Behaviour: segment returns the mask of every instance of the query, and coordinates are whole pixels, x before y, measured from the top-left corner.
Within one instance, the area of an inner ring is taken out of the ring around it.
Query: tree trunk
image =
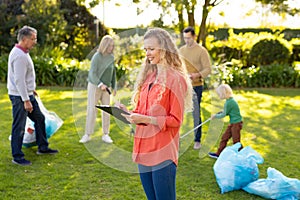
[[[194,13],[195,7],[193,4],[192,6],[187,8],[188,21],[188,25],[192,27],[195,27],[195,20]]]
[[[201,23],[199,29],[200,27],[200,31],[197,38],[197,39],[198,44],[201,40],[202,43],[202,46],[206,47],[206,35],[207,37],[206,30],[206,22],[208,15],[209,11],[208,10],[209,0],[205,0],[205,5],[204,3],[202,14],[202,18]]]
[[[188,12],[188,23],[190,27],[195,27],[195,24],[194,13],[195,12],[192,11]]]
[[[182,10],[180,11],[182,12],[178,12],[179,25],[178,23],[179,27],[180,33],[180,45],[181,47],[184,43],[183,34],[182,32],[184,28],[184,22]]]
[[[183,11],[183,6],[182,1],[177,0],[175,1],[170,1],[175,4],[175,9],[176,9],[178,14],[178,18],[179,22],[178,21],[178,26],[180,33],[180,42],[179,46],[182,47],[180,46],[184,45],[183,34],[182,32],[184,28],[184,24]]]

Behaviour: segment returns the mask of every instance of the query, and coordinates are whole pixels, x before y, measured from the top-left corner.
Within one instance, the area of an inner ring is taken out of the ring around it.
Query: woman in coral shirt
[[[177,48],[168,32],[159,28],[148,29],[144,36],[144,48],[146,52],[146,60],[137,78],[135,89],[132,101],[135,108],[130,115],[123,115],[132,123],[137,124],[134,142],[133,155],[133,161],[138,163],[140,178],[145,192],[148,199],[160,199],[167,200],[176,199],[176,191],[175,186],[176,170],[178,162],[179,140],[179,131],[183,120],[184,110],[192,108],[192,86],[184,65],[179,57]]]

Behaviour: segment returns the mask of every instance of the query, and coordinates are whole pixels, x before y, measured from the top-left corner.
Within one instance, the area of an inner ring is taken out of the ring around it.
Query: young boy
[[[228,126],[226,130],[223,134],[219,145],[218,151],[215,153],[210,152],[209,155],[212,158],[218,158],[220,154],[226,146],[229,139],[232,138],[234,144],[238,142],[240,142],[240,132],[242,128],[243,123],[242,118],[238,104],[233,97],[233,93],[232,90],[229,85],[225,84],[221,84],[216,90],[217,93],[220,99],[226,99],[224,106],[224,110],[221,112],[211,116],[212,120],[214,118],[222,118],[228,115],[229,115],[230,120],[230,124]]]

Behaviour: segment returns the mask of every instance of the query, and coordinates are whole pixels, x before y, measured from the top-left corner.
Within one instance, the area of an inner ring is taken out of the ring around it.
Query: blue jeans
[[[194,124],[194,128],[198,126],[198,125],[202,123],[201,116],[201,102],[202,98],[203,86],[196,86],[194,87],[193,87],[195,94],[194,92],[193,99],[193,108],[194,106],[193,114]],[[194,131],[194,141],[197,142],[201,142],[202,131],[202,127],[200,126],[199,128]]]
[[[43,114],[40,110],[39,106],[36,100],[33,95],[30,95],[30,100],[34,110],[30,113],[24,109],[24,103],[20,96],[9,95],[12,105],[12,112],[13,118],[11,138],[11,143],[12,155],[15,160],[19,160],[24,158],[24,154],[22,151],[23,137],[24,137],[26,121],[28,116],[34,123],[35,132],[36,136],[36,141],[39,150],[48,150],[48,142],[46,136],[45,122],[45,118]]]
[[[145,166],[140,164],[138,165],[140,176],[141,181],[148,200],[175,200],[176,198],[176,165],[171,160],[167,160],[155,166]]]

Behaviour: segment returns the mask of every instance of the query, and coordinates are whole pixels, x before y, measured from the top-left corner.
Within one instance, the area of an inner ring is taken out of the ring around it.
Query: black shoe
[[[14,160],[13,158],[12,163],[22,166],[27,166],[33,164],[31,162],[23,158],[24,159],[18,160]]]
[[[54,155],[52,154],[57,154],[58,152],[58,150],[54,150],[49,148],[45,150],[38,150],[37,153],[38,155],[49,154]]]
[[[210,152],[208,153],[209,157],[217,159],[217,158],[220,156],[215,153]]]

